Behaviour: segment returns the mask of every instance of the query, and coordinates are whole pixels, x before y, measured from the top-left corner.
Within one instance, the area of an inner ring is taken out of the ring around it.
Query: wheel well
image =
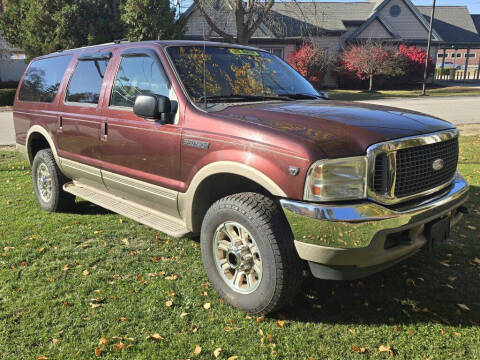
[[[273,197],[271,193],[263,187],[255,182],[245,177],[239,175],[224,173],[209,176],[200,183],[194,195],[192,213],[192,225],[194,233],[200,233],[202,221],[207,211],[214,202],[226,196],[244,192],[254,192]]]
[[[41,134],[37,132],[30,134],[30,136],[28,149],[29,153],[29,157],[32,163],[38,151],[42,150],[43,149],[50,148],[50,146],[46,138]]]

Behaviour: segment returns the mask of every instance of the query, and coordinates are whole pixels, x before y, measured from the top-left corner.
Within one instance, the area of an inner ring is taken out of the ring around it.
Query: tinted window
[[[73,75],[70,81],[67,92],[66,99],[67,102],[74,102],[94,104],[98,104],[101,87],[105,73],[109,61],[105,59],[98,59],[96,60],[82,60],[78,62]]]
[[[135,100],[138,95],[153,94],[169,96],[169,83],[156,61],[152,57],[146,56],[135,56],[133,57],[123,57],[120,64],[116,77],[112,94],[111,102],[111,106],[133,107]]]
[[[65,71],[71,59],[71,56],[61,56],[38,60],[31,63],[26,73],[19,92],[19,100],[26,101],[45,102],[49,103],[53,102],[57,93]]]

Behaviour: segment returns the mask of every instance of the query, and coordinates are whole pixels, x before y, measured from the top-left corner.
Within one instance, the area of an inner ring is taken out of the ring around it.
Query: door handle
[[[58,117],[57,126],[57,133],[62,133],[63,131],[63,117],[61,116]]]
[[[107,141],[108,133],[108,123],[106,122],[105,121],[102,125],[102,130],[101,141]]]

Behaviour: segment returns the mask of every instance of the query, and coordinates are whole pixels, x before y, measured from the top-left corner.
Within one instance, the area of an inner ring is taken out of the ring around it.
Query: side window
[[[59,56],[35,61],[31,63],[25,75],[19,91],[19,100],[24,101],[44,102],[49,103],[53,102],[57,93],[66,69],[73,56]]]
[[[170,83],[157,63],[152,57],[146,55],[144,56],[135,56],[123,57],[119,66],[115,80],[110,103],[111,106],[117,106],[133,108],[135,100],[138,95],[152,94],[168,96],[169,94]]]
[[[108,59],[96,59],[92,60],[79,60],[69,84],[66,96],[66,102],[73,102],[91,104],[98,104],[101,87],[108,63]]]

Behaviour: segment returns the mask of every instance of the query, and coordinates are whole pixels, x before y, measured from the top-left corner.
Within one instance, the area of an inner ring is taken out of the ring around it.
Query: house
[[[293,52],[307,40],[313,41],[318,45],[328,50],[329,55],[335,56],[346,44],[370,40],[395,43],[404,43],[426,48],[428,39],[429,24],[432,11],[432,6],[416,6],[409,0],[379,0],[366,2],[322,2],[318,1],[306,2],[275,2],[269,15],[253,35],[250,44],[267,50],[287,60]],[[434,21],[432,40],[432,53],[435,61],[439,52],[444,60],[448,53],[447,49],[463,49],[470,54],[464,58],[466,62],[478,58],[477,52],[470,49],[480,49],[480,15],[471,15],[466,6],[437,6]],[[186,11],[187,23],[185,37],[189,39],[207,39],[222,41],[221,37],[210,28],[199,10],[193,5]],[[236,34],[235,22],[231,11],[219,14],[216,22],[222,30],[230,34]],[[325,80],[325,86],[336,86],[336,79],[330,71]]]

